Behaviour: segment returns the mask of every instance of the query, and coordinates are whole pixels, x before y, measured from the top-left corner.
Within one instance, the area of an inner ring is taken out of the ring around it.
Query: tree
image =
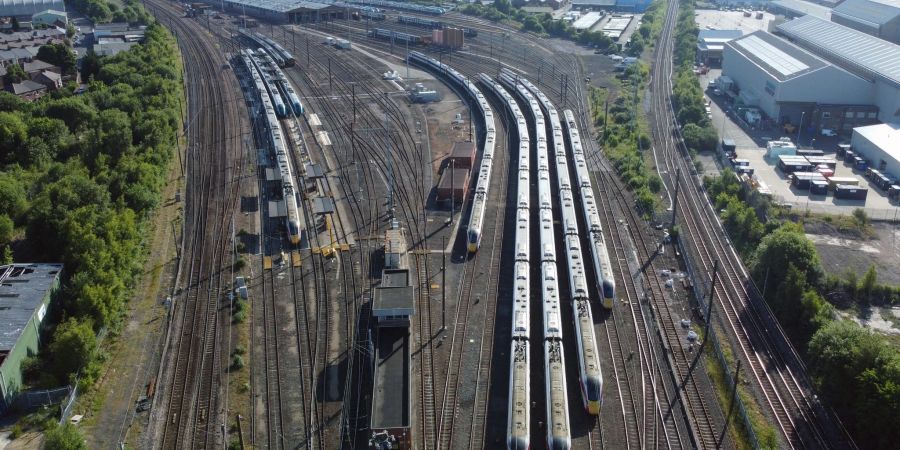
[[[0,172],[0,210],[6,213],[15,221],[24,213],[28,206],[28,202],[26,196],[26,190],[22,180],[18,179],[16,173],[12,171]]]
[[[4,213],[0,213],[0,246],[9,243],[12,239],[14,231],[14,224],[12,220],[8,215]]]
[[[861,448],[893,448],[900,438],[900,353],[881,337],[850,321],[836,321],[827,324],[817,331],[810,341],[808,354],[812,377],[820,391],[841,414],[843,421]]]
[[[822,275],[822,269],[814,244],[804,235],[801,226],[791,223],[785,223],[779,228],[762,239],[752,259],[751,265],[755,280],[761,286],[765,285],[771,290],[776,289],[784,279],[787,273],[789,265],[793,265],[804,274],[806,282],[813,286],[817,285]]]
[[[877,273],[874,265],[870,265],[870,266],[860,282],[859,289],[860,299],[861,301],[870,302],[872,301],[872,295],[877,283]]]
[[[51,372],[60,380],[64,382],[72,382],[76,373],[91,361],[97,349],[97,341],[90,322],[84,322],[71,318],[58,326],[53,335],[53,340],[47,349],[51,356],[48,360]]]
[[[19,83],[28,77],[21,65],[17,64],[12,64],[6,67],[7,72],[4,78],[5,83],[10,84],[15,83]]]
[[[18,114],[9,112],[0,112],[0,161],[8,163],[20,162],[22,145],[28,136],[27,127]]]
[[[43,450],[87,450],[88,447],[76,426],[67,421],[61,425],[54,422],[51,426],[45,433],[45,440],[43,446]]]
[[[494,8],[501,13],[505,14],[509,14],[511,9],[511,4],[509,0],[496,0],[493,4]]]
[[[64,74],[69,74],[74,73],[76,62],[76,58],[74,52],[66,45],[62,43],[45,44],[39,48],[36,58],[59,67],[60,67]]]
[[[710,126],[701,127],[693,123],[687,123],[682,130],[682,136],[687,146],[696,151],[710,151],[715,150],[717,144],[718,138],[716,130]]]

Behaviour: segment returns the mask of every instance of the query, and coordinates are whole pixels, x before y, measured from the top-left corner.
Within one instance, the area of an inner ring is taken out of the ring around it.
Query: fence
[[[775,204],[790,208],[793,212],[808,212],[814,214],[825,214],[835,216],[851,216],[854,209],[863,209],[870,220],[875,221],[894,222],[892,223],[900,222],[900,207],[888,208],[884,209],[847,205],[822,204],[813,202],[803,202],[787,201],[781,196],[773,196],[773,201]]]
[[[61,402],[69,396],[73,390],[72,386],[61,387],[43,390],[32,390],[23,392],[18,395],[14,402],[15,406],[20,409],[26,411],[33,411],[46,406],[56,404]]]

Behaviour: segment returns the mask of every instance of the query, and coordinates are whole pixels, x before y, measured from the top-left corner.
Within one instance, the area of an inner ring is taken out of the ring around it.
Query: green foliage
[[[871,299],[877,283],[877,273],[874,265],[871,265],[861,280],[858,290],[862,300],[868,303]]]
[[[29,78],[21,65],[17,64],[11,64],[6,67],[7,72],[4,78],[6,84],[18,83],[25,79]]]
[[[715,150],[717,144],[718,136],[716,130],[709,124],[702,127],[693,122],[688,122],[684,127],[682,131],[682,136],[686,145],[690,150],[697,151],[710,151]]]
[[[63,43],[53,43],[44,45],[40,47],[37,54],[37,58],[53,65],[60,67],[64,74],[74,74],[76,63],[76,58],[74,53],[69,46]]]
[[[65,383],[72,382],[80,369],[91,362],[97,351],[97,339],[89,321],[81,321],[71,318],[59,325],[54,333],[53,340],[48,347],[47,351],[52,357],[46,360],[46,365],[49,372],[56,376],[58,380]],[[87,370],[82,373],[89,376],[91,371]]]
[[[5,213],[0,213],[0,245],[5,245],[11,241],[14,233],[14,224],[11,218]]]
[[[6,265],[11,264],[14,262],[13,254],[11,249],[8,245],[2,247],[2,252],[0,252],[0,264]]]
[[[852,214],[859,228],[864,228],[869,224],[869,219],[864,209],[860,208],[855,208]]]
[[[234,354],[236,355],[233,355],[231,360],[230,369],[231,371],[235,371],[239,370],[243,368],[245,364],[242,356],[240,355]]]
[[[746,198],[740,184],[732,171],[727,169],[718,177],[704,179],[711,197],[715,200],[715,205],[720,214],[725,228],[738,251],[743,255],[751,255],[766,232],[764,225],[760,221],[760,215],[749,200],[755,200]],[[764,202],[760,209],[765,210],[766,206]]]
[[[777,289],[785,279],[791,265],[801,272],[807,283],[815,286],[822,277],[822,268],[814,245],[803,233],[802,229],[799,225],[791,223],[785,223],[781,227],[764,237],[757,248],[750,266],[755,279],[759,286],[767,285],[769,289]]]
[[[900,353],[895,347],[888,345],[884,338],[869,331],[850,321],[835,321],[824,326],[810,339],[809,348],[811,375],[821,394],[842,414],[843,422],[855,439],[860,448],[893,448],[900,438],[898,423],[900,419]]]
[[[129,290],[141,269],[144,221],[156,206],[175,149],[182,92],[181,68],[176,43],[163,27],[153,23],[146,29],[145,42],[115,56],[95,59],[97,78],[83,95],[48,97],[27,104],[7,95],[0,95],[0,177],[0,232],[11,223],[25,230],[26,254],[37,260],[62,261],[65,265],[60,310],[68,320],[57,328],[46,351],[46,372],[64,383],[80,368],[85,384],[92,382],[97,366],[94,333],[101,328],[115,328],[123,313]],[[42,54],[56,64],[67,65],[68,53],[53,45],[41,48]],[[140,7],[129,0],[123,11]]]
[[[45,438],[42,449],[45,450],[87,450],[88,447],[76,426],[68,422],[61,425],[54,422],[45,433]]]

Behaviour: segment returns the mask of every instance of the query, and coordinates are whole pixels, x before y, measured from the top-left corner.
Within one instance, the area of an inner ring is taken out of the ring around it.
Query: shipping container
[[[746,159],[734,159],[733,158],[732,163],[735,167],[749,166],[750,162]]]
[[[866,188],[862,188],[858,186],[846,185],[839,185],[835,188],[835,192],[834,194],[835,198],[851,200],[866,200],[868,190]]]
[[[445,167],[450,167],[470,169],[473,167],[475,159],[475,146],[473,142],[456,142],[453,147],[450,155],[446,159]]]
[[[791,175],[791,184],[797,188],[803,190],[809,189],[811,181],[820,181],[824,182],[826,181],[825,177],[820,174],[816,172],[796,172]]]
[[[867,170],[869,166],[867,161],[863,158],[858,156],[856,156],[853,161],[854,167],[857,170],[863,171]]]
[[[852,163],[856,155],[854,151],[848,149],[844,154],[844,162],[851,163]]]
[[[810,156],[806,158],[811,165],[819,166],[824,165],[831,169],[835,169],[837,165],[837,161],[832,158],[824,156]]]
[[[828,184],[826,181],[818,180],[812,180],[809,187],[811,195],[827,195],[828,191]]]
[[[736,150],[736,145],[734,140],[732,139],[723,139],[722,142],[722,150],[726,153],[734,153]]]
[[[851,150],[851,145],[849,144],[838,144],[837,155],[839,158],[843,158],[845,155],[847,151]]]
[[[889,187],[888,195],[889,199],[896,200],[900,199],[900,185],[893,185]]]
[[[824,151],[816,149],[798,149],[796,153],[797,155],[809,157],[810,156],[822,156],[824,155]]]
[[[857,186],[861,183],[857,178],[853,177],[828,177],[829,186],[834,189],[838,185],[850,185]]]
[[[452,201],[457,204],[461,203],[465,200],[468,184],[468,180],[469,170],[457,168],[455,169],[448,167],[443,170],[438,186],[435,199],[439,202],[448,202]]]
[[[829,178],[833,176],[834,174],[834,170],[826,167],[817,167],[817,172],[824,176],[824,177]]]

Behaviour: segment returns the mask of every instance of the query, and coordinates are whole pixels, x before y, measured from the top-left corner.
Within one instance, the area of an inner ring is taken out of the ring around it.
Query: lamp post
[[[801,114],[800,121],[798,126],[797,139],[797,144],[799,147],[801,134],[802,133],[803,119],[805,114],[804,110]]]

